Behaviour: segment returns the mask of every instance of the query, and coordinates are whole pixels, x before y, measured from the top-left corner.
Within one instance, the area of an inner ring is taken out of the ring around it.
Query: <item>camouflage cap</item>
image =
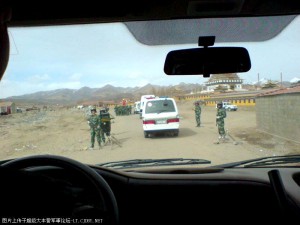
[[[199,100],[198,100],[194,102],[194,105],[199,105],[203,104],[203,101]]]

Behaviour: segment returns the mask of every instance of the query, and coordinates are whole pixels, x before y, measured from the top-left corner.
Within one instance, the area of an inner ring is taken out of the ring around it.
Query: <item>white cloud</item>
[[[152,83],[148,80],[146,79],[142,79],[138,81],[137,80],[136,85],[133,86],[142,87],[150,83]]]
[[[38,83],[28,82],[20,82],[12,81],[7,79],[3,79],[0,84],[0,98],[4,98],[13,96],[17,96],[21,95],[34,93],[40,91],[48,91],[58,89],[68,88],[69,89],[78,89],[82,87],[82,83],[81,83],[77,81],[71,82],[66,82],[48,83],[44,82]]]
[[[51,83],[45,86],[46,91],[47,90],[63,89],[67,88],[65,89],[78,89],[82,87],[82,86],[81,82],[77,81],[73,81],[75,82],[67,82],[55,83]]]
[[[83,75],[84,74],[79,73],[76,73],[72,74],[69,78],[70,80],[75,81],[79,81]]]
[[[45,81],[50,80],[50,78],[48,74],[44,74],[42,75],[34,75],[27,78],[28,82],[37,84],[38,83],[44,82]]]
[[[41,88],[40,85],[37,85],[33,83],[27,82],[20,82],[12,81],[7,79],[3,79],[0,84],[0,98],[4,98],[12,96],[16,96],[28,93],[33,93],[31,92],[37,91]]]
[[[130,79],[134,79],[138,78],[142,76],[142,73],[138,71],[134,71],[130,73],[129,72],[128,78]]]
[[[300,81],[300,78],[295,77],[289,81],[292,83],[296,83]]]

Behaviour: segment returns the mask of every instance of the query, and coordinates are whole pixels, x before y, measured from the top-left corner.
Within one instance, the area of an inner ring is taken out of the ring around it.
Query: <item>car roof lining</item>
[[[147,20],[160,20],[201,18],[224,17],[240,17],[259,16],[282,15],[291,15],[300,13],[300,1],[294,0],[201,0],[168,0],[164,1],[158,0],[149,0],[97,1],[92,0],[78,1],[73,1],[69,4],[62,4],[62,0],[46,0],[42,1],[28,0],[21,1],[17,0],[2,0],[0,3],[0,13],[6,10],[10,10],[12,15],[8,26],[30,26],[47,25],[70,24],[109,22],[144,21]]]

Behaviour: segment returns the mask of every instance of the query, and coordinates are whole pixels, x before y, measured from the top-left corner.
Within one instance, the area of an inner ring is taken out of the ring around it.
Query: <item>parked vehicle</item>
[[[17,114],[18,113],[22,113],[22,109],[18,107],[16,109]]]
[[[142,119],[143,109],[144,111],[145,101],[146,103],[147,99],[150,99],[155,98],[155,95],[143,95],[141,96],[140,105],[140,119]]]
[[[134,103],[134,104],[133,111],[134,109],[134,114],[139,114],[140,112],[140,101],[138,101]]]
[[[179,118],[179,114],[175,100],[172,98],[155,98],[151,99],[147,99],[145,103],[144,109],[142,115],[143,123],[144,137],[147,138],[155,134],[162,133],[169,134],[174,136],[178,136],[179,132],[179,124],[180,120]]]
[[[237,111],[238,109],[237,105],[234,105],[229,102],[222,102],[223,106],[223,108],[227,110],[228,111]],[[216,107],[217,109],[217,104]]]

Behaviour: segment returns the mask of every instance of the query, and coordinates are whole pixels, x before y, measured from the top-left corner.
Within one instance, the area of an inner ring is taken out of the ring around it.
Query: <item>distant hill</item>
[[[19,96],[11,96],[2,100],[8,101],[23,102],[23,103],[51,105],[56,104],[76,104],[80,102],[89,101],[109,101],[118,102],[124,98],[129,99],[135,101],[139,100],[141,95],[149,94],[162,95],[166,95],[185,94],[193,92],[196,90],[200,91],[202,87],[200,84],[193,84],[182,83],[172,86],[163,86],[148,84],[142,87],[115,87],[111,85],[106,85],[100,88],[95,88],[83,87],[79,89],[58,89],[50,91],[44,91],[36,92],[31,94],[27,94]]]
[[[172,96],[188,94],[195,93],[200,93],[201,91],[207,89],[200,84],[186,83],[182,83],[175,85],[164,86],[148,84],[142,87],[117,87],[110,85],[106,85],[100,88],[95,88],[83,87],[79,89],[58,89],[50,91],[42,91],[30,94],[9,97],[1,100],[8,101],[13,101],[17,103],[39,104],[46,105],[52,105],[57,104],[70,105],[79,104],[83,102],[92,101],[101,101],[120,102],[124,98],[131,100],[132,102],[140,100],[141,95],[152,94],[159,96]],[[243,84],[243,88],[247,90],[255,90],[257,87],[253,84]],[[289,87],[292,83],[285,81],[282,83],[283,87]]]

